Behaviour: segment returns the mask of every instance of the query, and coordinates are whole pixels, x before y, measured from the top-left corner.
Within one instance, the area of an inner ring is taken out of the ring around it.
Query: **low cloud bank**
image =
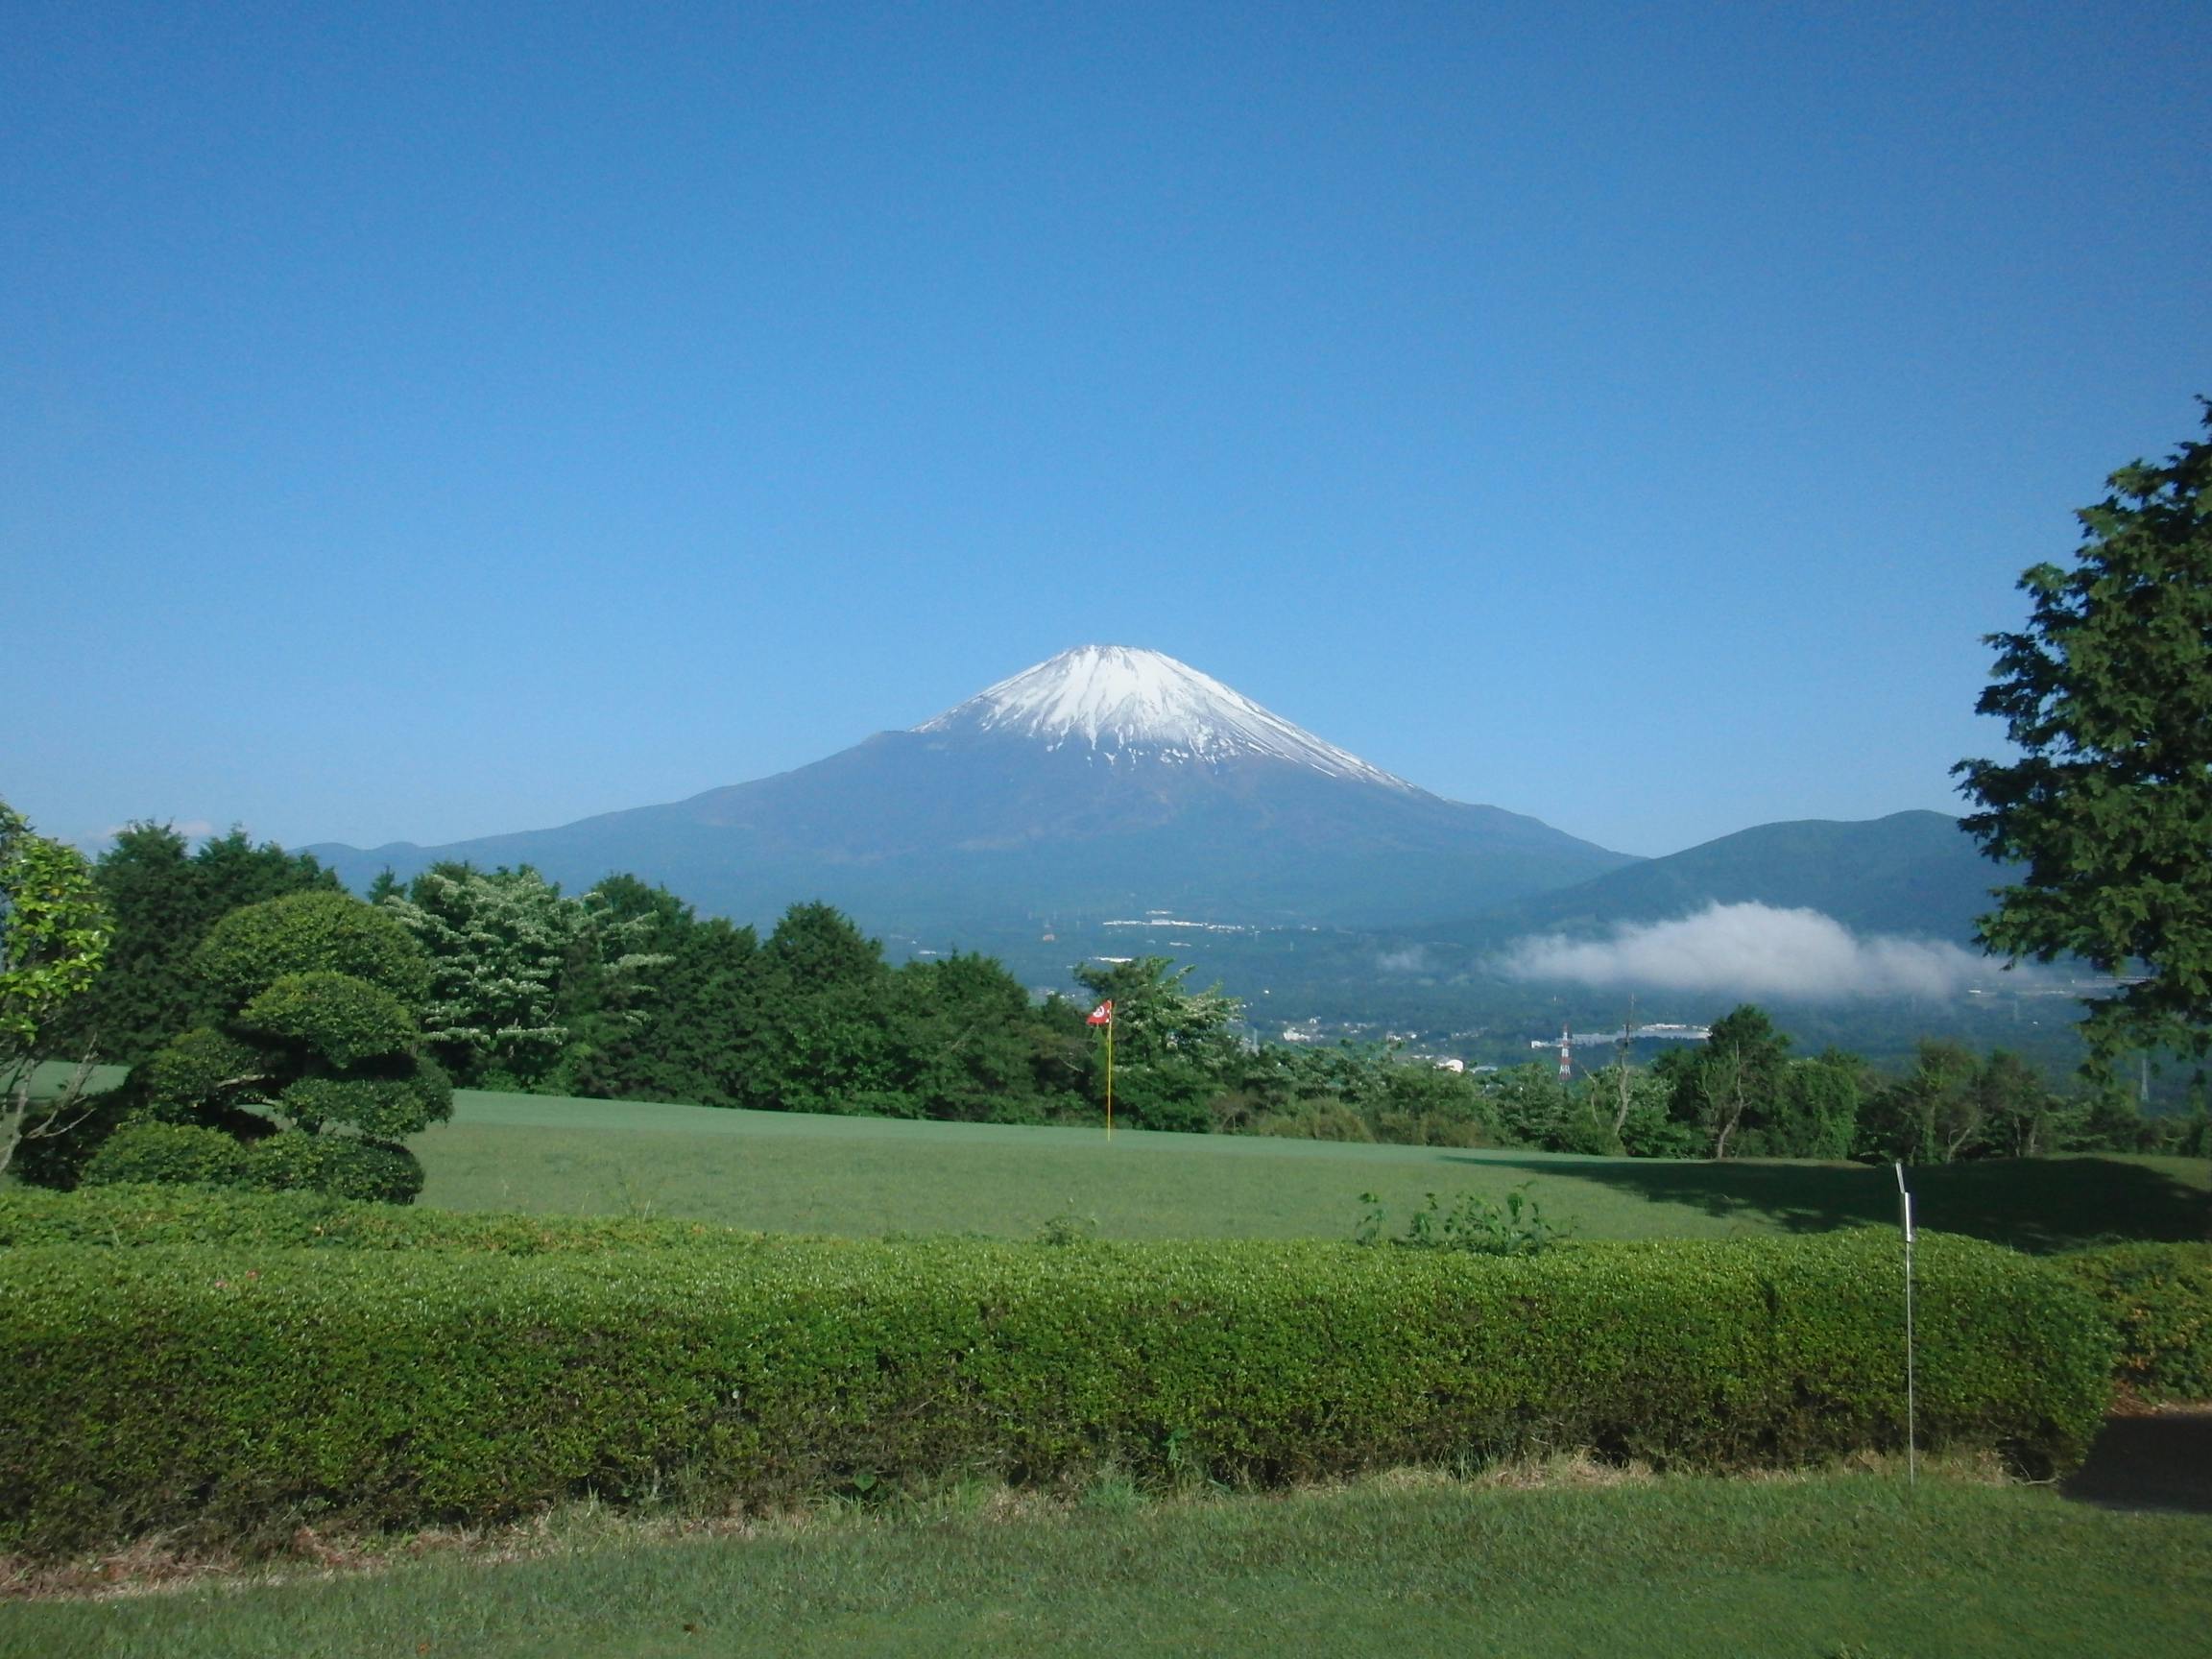
[[[1503,966],[1512,975],[1532,980],[1565,980],[1594,986],[1643,986],[1669,990],[1817,999],[1860,997],[1951,996],[1994,976],[1997,962],[1948,943],[1888,935],[1859,936],[1831,917],[1815,910],[1779,908],[1756,902],[1716,904],[1671,922],[1621,925],[1604,940],[1572,940],[1559,936],[1529,936],[1507,948]]]

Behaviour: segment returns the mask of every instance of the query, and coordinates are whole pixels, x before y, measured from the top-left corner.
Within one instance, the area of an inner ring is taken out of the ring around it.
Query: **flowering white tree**
[[[432,991],[423,1012],[423,1034],[456,1074],[466,1080],[498,1072],[528,1082],[552,1068],[572,1034],[562,1014],[565,991],[582,974],[595,976],[601,1002],[620,1006],[641,973],[666,959],[628,949],[647,920],[617,921],[594,892],[573,900],[528,866],[485,873],[465,865],[440,865],[382,901],[423,947],[433,962]]]

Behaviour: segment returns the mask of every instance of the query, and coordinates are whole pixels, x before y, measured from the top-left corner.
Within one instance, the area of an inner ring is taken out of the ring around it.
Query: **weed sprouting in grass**
[[[1099,1235],[1099,1221],[1095,1214],[1083,1214],[1076,1213],[1071,1199],[1067,1210],[1046,1219],[1036,1230],[1032,1237],[1035,1242],[1049,1246],[1062,1247],[1088,1242]]]
[[[1412,1214],[1405,1237],[1388,1241],[1414,1248],[1454,1250],[1504,1257],[1536,1255],[1570,1237],[1571,1228],[1546,1220],[1539,1201],[1527,1192],[1526,1181],[1507,1192],[1502,1204],[1474,1193],[1463,1193],[1451,1208],[1445,1208],[1434,1191],[1427,1193],[1425,1205]],[[1357,1243],[1369,1246],[1384,1241],[1387,1211],[1379,1195],[1369,1190],[1359,1195],[1364,1210],[1353,1235]]]

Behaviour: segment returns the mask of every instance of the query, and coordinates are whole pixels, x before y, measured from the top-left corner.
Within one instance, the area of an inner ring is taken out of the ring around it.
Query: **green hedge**
[[[283,1536],[301,1522],[366,1528],[511,1519],[569,1496],[733,1504],[877,1489],[960,1474],[1056,1484],[1112,1466],[1141,1479],[1192,1473],[1248,1485],[1571,1446],[1695,1469],[1785,1465],[1902,1443],[1904,1371],[1895,1237],[1870,1233],[1801,1240],[1596,1245],[1515,1261],[1321,1244],[1083,1245],[783,1242],[774,1248],[503,1255],[184,1246],[0,1250],[0,1550],[41,1554],[114,1545],[150,1532],[230,1543]],[[2071,1466],[2100,1421],[2111,1358],[2106,1333],[2081,1292],[2034,1262],[1965,1239],[1930,1238],[1921,1255],[1919,1405],[1924,1444],[1997,1447],[2036,1472]]]
[[[578,1218],[502,1214],[451,1213],[331,1197],[319,1191],[252,1191],[191,1186],[114,1184],[60,1192],[36,1188],[0,1189],[0,1246],[91,1244],[123,1247],[191,1244],[274,1249],[463,1250],[531,1256],[549,1252],[771,1247],[765,1236],[695,1221],[636,1218]]]
[[[2115,1380],[2151,1400],[2212,1400],[2212,1243],[2137,1243],[2080,1252],[2051,1259],[2056,1266],[2092,1294],[2107,1322],[2119,1350]]]

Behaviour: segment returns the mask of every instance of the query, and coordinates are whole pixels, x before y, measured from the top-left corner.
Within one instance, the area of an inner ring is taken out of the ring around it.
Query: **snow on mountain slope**
[[[1030,738],[1052,750],[1078,743],[1112,760],[1143,757],[1169,763],[1217,763],[1247,756],[1286,760],[1333,778],[1351,779],[1419,794],[1417,787],[1315,736],[1194,668],[1154,650],[1085,644],[1005,679],[913,730],[920,733],[994,733]]]

